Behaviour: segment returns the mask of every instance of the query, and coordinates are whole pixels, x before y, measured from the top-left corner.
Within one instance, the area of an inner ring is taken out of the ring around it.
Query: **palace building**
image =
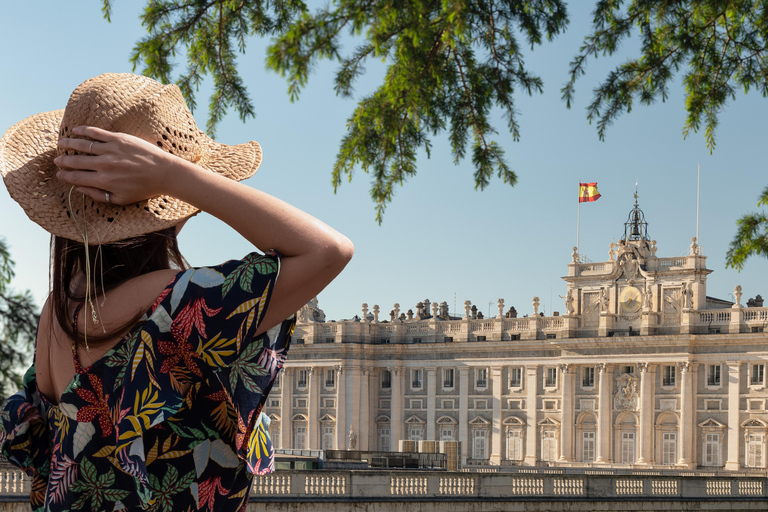
[[[768,310],[759,295],[743,305],[740,286],[735,288],[733,303],[708,296],[706,258],[693,238],[687,257],[658,257],[656,243],[648,237],[646,220],[636,201],[625,225],[624,238],[611,244],[607,262],[582,262],[575,248],[566,275],[565,315],[540,316],[538,298],[534,297],[531,316],[520,317],[499,298],[497,315],[485,317],[467,300],[463,316],[450,316],[447,303],[425,301],[403,314],[397,303],[390,314],[382,315],[379,306],[362,305],[361,318],[327,322],[315,299],[299,312],[289,360],[266,405],[270,434],[277,449],[397,451],[409,441],[459,441],[461,467],[514,466],[600,466],[743,470],[766,467],[768,420],[766,379]]]

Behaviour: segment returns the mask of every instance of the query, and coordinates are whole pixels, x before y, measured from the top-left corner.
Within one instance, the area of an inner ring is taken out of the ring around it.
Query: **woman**
[[[269,195],[237,182],[254,174],[261,161],[261,149],[255,142],[234,146],[219,144],[200,133],[176,86],[164,86],[148,78],[127,74],[106,74],[84,82],[73,93],[65,110],[39,114],[14,125],[0,140],[0,169],[12,197],[23,207],[30,218],[52,233],[52,291],[44,306],[38,330],[34,366],[26,373],[24,390],[7,401],[0,413],[0,442],[4,456],[33,476],[31,499],[34,510],[243,510],[247,504],[252,474],[273,470],[272,449],[261,409],[283,363],[293,325],[292,314],[324,288],[344,267],[354,252],[348,239],[313,217]],[[185,269],[175,241],[177,229],[200,209],[221,219],[266,254],[253,253],[215,267]]]

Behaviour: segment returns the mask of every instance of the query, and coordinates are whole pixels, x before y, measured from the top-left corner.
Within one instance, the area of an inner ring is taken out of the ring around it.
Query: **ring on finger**
[[[92,148],[95,141],[91,141],[89,146],[88,153],[92,154]]]
[[[105,192],[106,200],[107,203],[111,204],[110,192]]]

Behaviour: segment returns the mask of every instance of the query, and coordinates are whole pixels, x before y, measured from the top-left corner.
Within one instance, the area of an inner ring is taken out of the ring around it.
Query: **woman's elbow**
[[[338,269],[339,273],[349,262],[354,254],[354,245],[347,237],[341,234],[337,234],[330,250],[331,253],[330,257],[332,261],[332,266]]]

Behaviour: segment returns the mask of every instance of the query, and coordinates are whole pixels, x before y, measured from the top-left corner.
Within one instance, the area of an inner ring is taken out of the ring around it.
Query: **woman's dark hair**
[[[161,231],[150,233],[114,243],[98,246],[88,245],[88,256],[90,261],[86,262],[86,251],[83,243],[55,236],[51,240],[52,262],[51,274],[52,302],[50,310],[65,333],[78,344],[86,343],[84,336],[75,329],[69,316],[69,302],[81,303],[86,300],[85,290],[74,291],[72,281],[74,277],[90,268],[91,280],[86,284],[90,289],[90,295],[95,302],[99,296],[115,288],[129,279],[154,271],[172,268],[186,269],[188,265],[179,251],[176,236],[176,228],[172,227]],[[111,332],[88,333],[88,344],[99,344],[125,332],[137,323],[146,310],[141,309],[131,319]]]

